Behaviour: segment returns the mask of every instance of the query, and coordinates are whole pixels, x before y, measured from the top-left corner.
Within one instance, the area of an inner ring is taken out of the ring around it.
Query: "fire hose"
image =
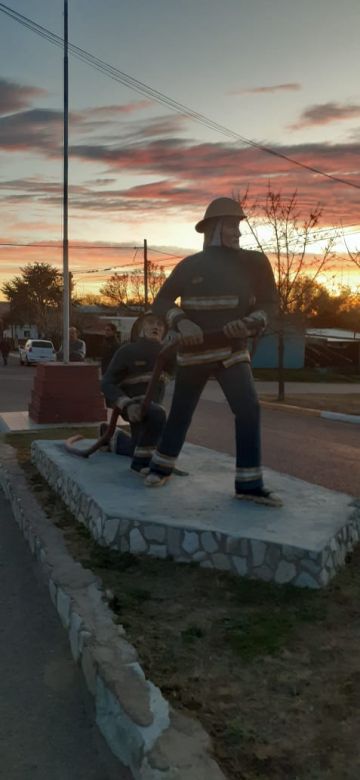
[[[141,417],[143,418],[146,414],[152,401],[159,379],[165,364],[171,354],[175,352],[179,347],[182,338],[174,332],[169,341],[163,347],[158,354],[146,392],[141,405]],[[87,458],[101,448],[109,444],[116,429],[118,419],[121,414],[121,410],[115,406],[112,412],[108,426],[103,435],[98,438],[96,442],[86,449],[79,449],[73,445],[83,439],[84,437],[78,434],[68,438],[65,443],[65,447],[68,452],[83,458]],[[215,339],[224,337],[223,332],[216,331],[211,333],[206,334],[207,338]],[[253,357],[257,343],[257,335],[253,334],[253,346],[251,352],[251,358]]]
[[[170,355],[178,349],[180,339],[176,338],[165,344],[158,355],[153,369],[151,378],[147,387],[146,393],[141,404],[141,417],[145,416],[148,410],[164,366]],[[67,439],[65,446],[67,451],[80,457],[87,458],[101,448],[109,444],[116,429],[116,425],[121,412],[119,408],[115,407],[112,412],[108,427],[102,436],[92,445],[86,449],[79,449],[73,445],[84,438],[80,435],[75,435]]]

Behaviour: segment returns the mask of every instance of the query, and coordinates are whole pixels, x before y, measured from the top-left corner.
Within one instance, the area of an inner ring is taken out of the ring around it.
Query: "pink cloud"
[[[245,88],[241,88],[237,90],[234,90],[228,93],[230,95],[253,94],[264,94],[285,91],[298,91],[302,88],[300,83],[294,82],[290,82],[288,83],[284,83],[272,85]]]
[[[270,180],[274,189],[280,189],[285,195],[297,190],[304,209],[312,208],[318,202],[324,203],[324,211],[335,224],[344,219],[348,224],[358,221],[359,198],[356,190],[294,166],[285,160],[248,147],[237,147],[223,143],[208,143],[198,144],[172,138],[112,147],[101,145],[79,145],[71,147],[70,158],[102,166],[106,170],[95,179],[79,185],[70,185],[71,210],[82,212],[114,213],[126,212],[130,221],[144,213],[155,215],[173,215],[174,208],[187,214],[194,207],[200,209],[209,198],[238,192],[244,193],[248,186],[255,197],[263,198]],[[305,144],[278,146],[278,151],[303,163],[331,173],[351,182],[358,182],[357,170],[360,151],[360,142],[333,144]],[[59,207],[61,200],[61,183],[37,178],[0,181],[0,197],[3,210],[10,204],[25,203],[33,204],[35,200],[44,205]],[[123,171],[153,177],[152,182],[124,188],[116,186]]]
[[[46,90],[36,87],[20,85],[16,83],[0,77],[0,117],[26,108],[31,104],[33,98],[45,95],[47,94]]]
[[[358,207],[358,197],[355,190],[294,166],[286,160],[248,147],[237,147],[223,143],[194,144],[173,138],[149,143],[129,145],[115,148],[87,146],[73,147],[72,154],[81,159],[105,164],[112,173],[125,170],[154,176],[159,184],[141,185],[120,194],[126,209],[148,199],[148,207],[153,208],[152,199],[157,197],[171,209],[171,204],[205,202],[208,193],[227,194],[237,188],[242,192],[249,186],[257,192],[263,192],[270,178],[274,187],[290,193],[296,188],[311,203],[321,200],[326,206],[335,199],[343,205],[342,218],[351,209],[353,216]],[[304,164],[323,170],[350,182],[359,182],[357,173],[360,148],[360,143],[338,144],[305,144],[277,146],[279,153],[289,156]],[[121,199],[118,208],[122,208]]]
[[[47,109],[33,109],[19,114],[13,114],[0,118],[0,150],[9,152],[26,151],[31,152],[35,151],[47,156],[56,156],[61,153],[63,117],[61,112]]]
[[[141,110],[147,109],[153,105],[153,101],[147,100],[141,101],[136,101],[132,103],[115,105],[104,106],[96,107],[92,107],[85,110],[81,113],[92,116],[101,115],[110,116],[120,114],[131,114]]]
[[[298,121],[289,126],[289,129],[295,130],[307,127],[329,124],[338,121],[342,121],[359,117],[360,115],[360,104],[342,104],[331,102],[323,104],[314,105],[304,111]]]
[[[95,138],[89,143],[71,143],[69,159],[85,163],[87,182],[80,185],[70,185],[71,209],[78,212],[95,212],[113,214],[126,211],[131,220],[141,213],[174,215],[174,207],[187,214],[194,207],[201,209],[210,197],[245,191],[248,187],[259,197],[263,197],[270,179],[274,189],[281,189],[284,194],[297,190],[306,208],[320,201],[338,224],[343,218],[354,223],[358,218],[358,194],[356,190],[294,166],[287,160],[245,145],[241,146],[222,141],[200,143],[179,137],[186,117],[170,115],[146,121],[135,122],[126,128],[126,137],[101,140]],[[35,109],[0,118],[0,150],[4,152],[22,151],[51,159],[62,156],[62,113],[55,111]],[[274,150],[300,162],[359,185],[359,165],[360,143],[358,139],[339,144],[319,143],[277,145]],[[61,183],[41,178],[26,178],[0,182],[0,197],[3,210],[10,205],[39,202],[44,206],[58,207],[61,201]],[[120,184],[122,172],[152,178],[152,182],[123,189]],[[71,127],[79,131],[84,127],[84,115],[73,114]],[[89,166],[92,162],[96,166],[93,180],[89,181]]]

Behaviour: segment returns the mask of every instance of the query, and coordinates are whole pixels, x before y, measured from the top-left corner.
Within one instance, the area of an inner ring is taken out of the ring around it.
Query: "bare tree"
[[[119,274],[115,272],[108,280],[105,284],[100,287],[99,292],[105,299],[113,304],[120,305],[127,305],[129,296],[130,274],[126,273]]]
[[[113,274],[105,284],[101,287],[99,293],[109,300],[114,303],[131,307],[133,305],[144,306],[145,293],[144,292],[144,276],[142,271],[135,270],[130,273]],[[149,260],[147,266],[147,274],[149,303],[151,304],[166,278],[165,274],[161,266]]]
[[[165,281],[166,277],[164,270],[161,266],[151,261],[148,261],[148,287],[149,299],[152,303]]]
[[[285,346],[284,335],[286,318],[290,314],[301,310],[301,301],[304,296],[304,276],[308,279],[308,292],[307,308],[311,308],[311,292],[316,290],[315,283],[321,273],[334,257],[333,248],[336,236],[323,235],[322,239],[326,243],[319,254],[310,251],[322,214],[321,206],[315,207],[308,215],[302,216],[298,203],[296,191],[287,197],[278,192],[274,192],[269,184],[264,204],[251,203],[247,194],[245,207],[248,214],[247,223],[259,249],[269,255],[274,271],[279,297],[278,317],[275,326],[278,338],[278,400],[282,401],[285,397],[284,366],[284,354]],[[264,241],[259,238],[261,223],[271,228],[271,236]]]
[[[354,263],[356,267],[360,270],[360,250],[356,248],[355,250],[350,250],[350,248],[347,243],[344,231],[343,232],[343,236],[344,244],[345,244],[349,259]]]
[[[131,299],[132,303],[138,306],[144,306],[144,280],[143,273],[135,270],[129,276],[129,295]]]
[[[73,303],[78,305],[85,306],[100,306],[104,305],[104,301],[101,294],[93,293],[87,293],[73,298]]]

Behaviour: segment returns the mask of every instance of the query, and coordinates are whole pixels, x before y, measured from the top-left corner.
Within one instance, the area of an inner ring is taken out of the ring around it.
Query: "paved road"
[[[360,425],[330,421],[296,412],[288,412],[276,409],[262,408],[263,460],[266,466],[336,490],[344,491],[354,495],[360,495]],[[210,382],[205,389],[189,434],[190,441],[229,453],[234,451],[233,421],[219,386],[214,382]],[[26,410],[36,368],[20,367],[15,357],[11,357],[8,368],[0,368],[0,411]],[[328,392],[333,388],[347,392],[360,392],[359,385],[324,385],[319,382],[315,385],[296,383],[297,389],[303,388]],[[257,387],[259,392],[263,392],[263,387],[270,384],[258,382]]]
[[[4,412],[13,411],[19,411],[27,409],[28,403],[30,399],[31,391],[35,373],[35,367],[21,367],[19,364],[19,358],[10,354],[8,364],[5,368],[2,364],[2,360],[0,357],[0,411]]]
[[[87,691],[80,671],[73,662],[65,633],[58,618],[26,544],[11,515],[8,503],[0,491],[0,757],[0,777],[9,780],[101,780],[130,780],[130,775],[112,755],[95,724],[91,698]]]
[[[2,412],[26,410],[30,399],[33,382],[36,370],[35,366],[28,367],[19,365],[19,357],[13,353],[9,358],[9,363],[7,367],[0,366],[0,411]],[[341,394],[352,393],[360,393],[360,384],[343,383],[343,384],[290,382],[286,384],[286,392],[295,394],[308,393],[337,393]],[[207,400],[219,401],[223,399],[222,391],[216,382],[209,382],[203,394],[203,398]],[[256,386],[259,394],[277,395],[277,383],[257,381]]]
[[[262,408],[262,419],[263,464],[269,468],[298,477],[306,481],[356,496],[360,496],[360,434],[359,425],[329,421],[318,417],[309,416],[302,413]],[[213,448],[232,455],[235,451],[233,417],[226,404],[212,401],[202,400],[197,408],[188,436],[189,440],[193,443]]]

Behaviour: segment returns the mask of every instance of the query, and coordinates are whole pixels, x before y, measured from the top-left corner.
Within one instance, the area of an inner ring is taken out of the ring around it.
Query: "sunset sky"
[[[306,213],[319,202],[323,208],[322,227],[346,229],[348,246],[360,249],[360,97],[359,56],[360,0],[270,0],[150,0],[69,0],[69,42],[183,106],[176,112],[148,92],[136,91],[70,54],[69,141],[69,218],[70,266],[76,279],[78,295],[95,291],[113,269],[139,264],[143,239],[148,238],[150,260],[170,266],[187,253],[201,249],[201,238],[193,229],[208,202],[216,196],[246,192],[262,201],[269,183],[286,194],[297,189],[300,208]],[[15,0],[8,6],[0,3],[0,187],[1,209],[0,238],[0,284],[18,274],[20,266],[32,261],[45,261],[62,267],[62,127],[63,73],[62,50],[9,17],[2,10],[10,8],[57,35],[63,36],[63,0]],[[343,243],[339,240],[338,280],[360,286],[360,272],[349,265]],[[247,139],[343,180],[345,184],[310,172],[247,144]],[[243,246],[254,246],[251,236],[243,236]],[[206,119],[196,123],[190,112],[202,114]],[[5,246],[38,242],[41,247]],[[223,126],[223,134],[210,123]]]

